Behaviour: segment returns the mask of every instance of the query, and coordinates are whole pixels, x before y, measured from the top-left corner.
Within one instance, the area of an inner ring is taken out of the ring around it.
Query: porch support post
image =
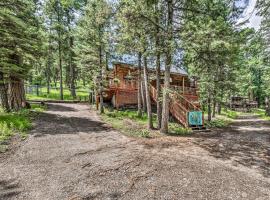
[[[183,76],[182,84],[183,88],[183,94],[184,96],[185,84],[185,77]]]

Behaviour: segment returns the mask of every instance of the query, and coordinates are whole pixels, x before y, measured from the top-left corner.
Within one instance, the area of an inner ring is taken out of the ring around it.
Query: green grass
[[[152,136],[153,135],[157,134],[152,131],[147,130],[147,115],[145,114],[144,113],[142,117],[138,117],[137,113],[138,112],[134,110],[116,111],[111,111],[105,110],[105,114],[101,115],[102,119],[106,122],[112,125],[112,127],[122,132],[127,135],[132,136],[139,137],[143,137],[147,138]],[[184,128],[179,124],[170,122],[169,125],[169,135],[181,136],[190,134],[192,133],[191,129]],[[157,125],[157,120],[156,115],[153,115],[153,124],[155,128]]]
[[[259,115],[260,117],[266,120],[270,120],[270,116],[266,116],[265,109],[261,109],[257,108],[259,109],[252,109],[252,113]]]
[[[47,94],[47,89],[45,88],[41,88],[40,90],[40,94],[37,96],[34,92],[31,94],[26,94],[27,101],[28,100],[60,100],[60,90],[56,89],[52,89],[50,90],[50,94]],[[88,99],[89,95],[89,94],[88,90],[84,89],[79,89],[77,92],[76,90],[77,100],[84,100]],[[71,95],[69,90],[68,89],[64,89],[63,92],[64,100],[73,100],[73,98]]]
[[[173,122],[169,123],[169,134],[172,135],[181,136],[190,135],[192,132],[193,131],[189,128],[185,128],[181,126],[181,125],[177,123],[171,123]]]
[[[205,126],[208,128],[223,128],[228,126],[231,122],[232,121],[228,119],[224,119],[216,118],[209,122],[210,121],[205,121]]]
[[[23,138],[27,137],[27,132],[32,126],[31,119],[38,113],[43,111],[47,108],[46,107],[38,105],[31,105],[31,109],[24,109],[18,112],[5,113],[2,111],[0,111],[0,152],[5,150],[5,145],[1,144],[17,133]]]
[[[241,113],[239,112],[234,111],[227,109],[228,110],[222,109],[221,115],[226,116],[228,118],[233,119],[237,119],[238,117]]]

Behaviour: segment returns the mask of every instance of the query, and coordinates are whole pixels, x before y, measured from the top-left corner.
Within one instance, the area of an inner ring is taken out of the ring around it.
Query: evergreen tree
[[[99,78],[95,81],[98,85],[97,89],[100,99],[100,103],[99,110],[100,108],[100,113],[104,113],[103,102],[103,89],[105,72],[106,58],[106,52],[108,52],[108,47],[109,37],[108,33],[111,15],[112,10],[110,5],[108,4],[106,0],[91,0],[86,4],[85,12],[78,25],[77,35],[79,42],[76,47],[77,59],[80,64],[83,68],[84,72],[88,73],[92,80],[94,80],[95,76]]]
[[[211,121],[212,114],[215,115],[215,110],[217,103],[220,104],[224,96],[224,92],[229,93],[233,87],[232,83],[234,83],[236,77],[235,73],[239,66],[240,52],[241,43],[243,40],[239,31],[234,28],[233,20],[230,18],[233,12],[228,1],[203,1],[203,3],[192,8],[195,10],[200,8],[202,12],[208,14],[202,14],[195,16],[186,12],[183,32],[181,33],[185,57],[185,62],[190,72],[200,78],[200,82],[201,96],[203,103],[207,102],[208,108],[208,120]]]
[[[35,60],[35,57],[39,52],[40,41],[38,36],[39,30],[38,26],[39,24],[35,14],[36,10],[35,1],[21,0],[8,0],[1,4],[0,15],[0,35],[1,39],[0,43],[1,49],[0,48],[1,61],[0,68],[1,76],[1,94],[2,104],[6,110],[12,109],[17,110],[23,107],[25,104],[24,81],[31,67],[31,63]],[[6,101],[7,99],[7,82],[9,85],[9,99],[8,97],[9,107]]]

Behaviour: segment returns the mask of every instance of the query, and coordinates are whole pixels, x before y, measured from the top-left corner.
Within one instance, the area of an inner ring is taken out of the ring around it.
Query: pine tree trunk
[[[270,116],[270,102],[268,97],[266,97],[265,100],[265,105],[266,109],[265,110],[265,114],[266,116]]]
[[[71,35],[70,40],[70,70],[69,68],[70,74],[70,83],[71,97],[72,95],[73,99],[76,99],[76,94],[75,79],[75,65],[73,59],[73,54],[72,50],[73,46],[73,38]]]
[[[9,91],[9,100],[10,108],[17,111],[24,107],[25,107],[25,94],[23,80],[14,76],[10,76]]]
[[[222,107],[221,106],[221,102],[218,102],[217,107],[217,111],[218,115],[221,115],[221,111]]]
[[[63,73],[62,69],[63,71],[62,66],[62,57],[61,53],[62,55],[61,50],[61,43],[59,40],[59,62],[60,76],[60,99],[62,100],[64,99],[63,94]]]
[[[159,129],[161,128],[162,112],[162,102],[160,101],[161,93],[160,75],[160,51],[159,49],[160,45],[159,28],[160,27],[156,26],[156,86],[157,96],[156,100],[157,104],[157,129]],[[159,24],[159,19],[157,11],[158,9],[158,5],[156,5],[156,24]]]
[[[49,67],[47,67],[46,72],[46,80],[47,90],[47,94],[50,94],[50,80],[49,71]]]
[[[49,53],[47,60],[47,65],[45,71],[46,80],[47,94],[50,94],[50,80],[51,82],[50,73],[51,65],[51,61],[50,50]]]
[[[144,57],[144,81],[145,89],[146,103],[147,107],[148,123],[148,129],[153,129],[152,113],[151,102],[150,94],[149,89],[148,73],[147,66],[147,59],[145,55]]]
[[[214,98],[213,103],[212,116],[214,118],[215,118],[216,112],[216,100]]]
[[[212,116],[211,113],[212,115],[211,108],[211,97],[209,93],[208,96],[208,100],[207,98],[208,102],[207,100],[208,110],[208,121],[211,121],[212,120]]]
[[[74,56],[73,49],[74,39],[72,35],[70,35],[69,38],[69,70],[67,70],[66,74],[69,75],[71,75],[67,78],[68,80],[68,84],[69,82],[71,97],[72,95],[73,99],[76,99],[76,95],[75,80],[75,69]],[[71,30],[70,25],[71,27],[71,22],[70,18],[71,18],[70,14],[70,10],[69,8],[66,12],[67,17],[68,29],[70,34],[71,34]]]
[[[50,94],[50,90],[51,76],[51,72],[53,60],[51,59],[53,59],[52,56],[52,40],[50,36],[49,39],[48,44],[49,42],[48,52],[47,63],[46,72],[45,76],[46,75],[47,92],[47,94]],[[52,18],[50,18],[50,27],[52,24]],[[51,36],[51,29],[49,29],[49,33]]]
[[[168,133],[169,113],[169,98],[170,78],[170,74],[172,59],[172,51],[171,47],[173,40],[173,4],[172,0],[168,0],[167,2],[168,12],[168,19],[167,23],[168,29],[168,39],[167,37],[168,44],[167,42],[166,58],[164,83],[163,102],[162,111],[161,133]]]
[[[9,112],[10,111],[9,102],[8,104],[8,99],[7,86],[4,79],[4,73],[2,72],[0,72],[0,97],[1,105],[5,112]]]
[[[58,37],[58,50],[59,64],[60,80],[60,98],[61,100],[65,99],[63,97],[63,75],[62,58],[62,36],[60,28],[61,21],[60,12],[60,3],[61,2],[57,1],[57,6],[58,4],[57,11],[57,21],[59,26],[57,31]]]
[[[100,72],[99,76],[100,74],[99,90],[99,94],[100,100],[99,105],[100,103],[99,107],[99,110],[100,114],[104,113],[103,97],[103,73],[102,58],[102,48],[100,45],[99,50],[99,62]]]
[[[137,111],[138,117],[142,117],[142,102],[141,87],[141,54],[139,51],[138,56],[138,84],[137,82],[138,86],[138,113]]]
[[[146,102],[145,87],[144,81],[141,81],[141,92],[142,98],[143,112],[146,113],[147,111]]]
[[[111,70],[109,68],[109,54],[110,53],[106,52],[105,57],[106,61],[105,66],[106,64],[106,71],[107,71]]]

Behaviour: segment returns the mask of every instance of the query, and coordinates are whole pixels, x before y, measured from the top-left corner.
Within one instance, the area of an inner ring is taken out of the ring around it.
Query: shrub
[[[230,121],[222,119],[217,119],[210,121],[211,122],[207,121],[205,122],[205,126],[208,128],[221,128],[225,127],[229,125]]]
[[[228,110],[226,113],[226,115],[228,118],[235,119],[238,117],[238,113],[237,112]]]
[[[140,137],[149,138],[150,136],[150,131],[146,129],[141,129],[143,130],[138,130],[137,133]]]
[[[192,130],[189,128],[185,128],[180,125],[176,123],[172,123],[170,124],[169,125],[169,133],[172,135],[188,135],[192,133]]]
[[[0,112],[0,142],[7,140],[9,138],[17,132],[24,138],[25,136],[26,138],[26,131],[30,129],[32,126],[31,121],[31,117],[33,117],[34,113],[30,111],[32,111],[39,112],[44,111],[46,107],[44,106],[36,105],[32,105],[32,106],[31,110],[27,109],[22,109],[21,111],[8,113]]]
[[[9,137],[13,135],[13,129],[12,131],[13,127],[13,124],[8,125],[6,122],[2,122],[1,124],[0,122],[0,142],[5,140]]]

